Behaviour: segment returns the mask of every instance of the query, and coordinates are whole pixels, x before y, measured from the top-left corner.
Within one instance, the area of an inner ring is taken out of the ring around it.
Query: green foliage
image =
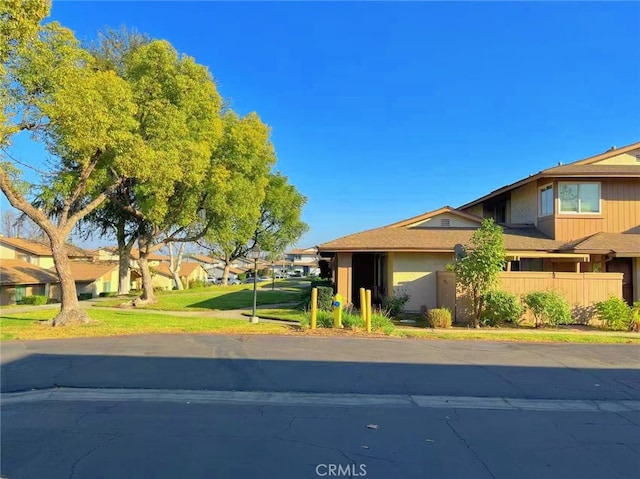
[[[633,316],[632,309],[625,301],[620,298],[613,296],[604,301],[598,302],[595,305],[599,319],[603,321],[607,328],[615,330],[628,330],[633,328]]]
[[[482,310],[482,299],[496,284],[505,263],[505,251],[502,228],[491,219],[484,219],[481,227],[474,232],[471,240],[471,244],[464,247],[464,255],[456,261],[453,268],[456,274],[456,281],[463,291],[468,294],[472,304],[474,325],[478,324]]]
[[[483,298],[483,310],[481,318],[481,323],[485,325],[494,326],[498,325],[504,322],[511,323],[517,323],[521,320],[526,309],[517,295],[504,291],[491,291],[485,294]]]
[[[26,296],[22,299],[21,304],[26,305],[43,305],[47,304],[48,299],[47,296],[41,295],[35,295],[31,296]]]
[[[640,301],[638,301],[633,304],[631,316],[632,316],[630,327],[630,331],[640,332]]]
[[[536,327],[548,325],[553,326],[557,326],[561,324],[570,324],[572,320],[570,306],[564,297],[555,291],[538,291],[527,294],[524,298],[524,302],[534,315]]]
[[[81,293],[77,295],[79,301],[80,300],[86,300],[94,298],[92,293]]]
[[[198,279],[194,280],[190,280],[188,283],[188,287],[189,289],[207,287],[211,286],[211,284],[206,281]]]
[[[301,306],[306,309],[310,309],[311,305],[311,295],[313,287],[318,288],[318,309],[324,311],[331,311],[332,309],[334,290],[331,282],[328,282],[328,286],[326,282],[321,282],[312,282],[310,287],[303,289],[300,295]],[[326,284],[323,286],[319,285],[321,284]]]
[[[427,318],[427,323],[428,327],[435,328],[450,328],[452,324],[452,318],[451,311],[446,308],[435,308],[428,311]]]
[[[389,317],[381,313],[372,313],[372,331],[389,335],[396,329]],[[345,309],[342,313],[342,323],[344,328],[356,330],[362,330],[366,327],[361,315],[355,314]],[[333,328],[334,322],[333,313],[329,311],[318,310],[316,322],[318,328]],[[303,328],[310,328],[310,312],[307,311],[299,322]]]
[[[117,292],[101,292],[100,294],[99,292],[99,297],[113,297],[117,296]]]
[[[385,309],[387,314],[391,317],[397,317],[402,311],[410,299],[410,295],[405,291],[396,291],[385,300]]]

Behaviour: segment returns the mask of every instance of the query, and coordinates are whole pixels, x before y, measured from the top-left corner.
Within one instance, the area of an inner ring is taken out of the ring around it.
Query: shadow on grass
[[[210,309],[215,310],[229,310],[247,308],[253,305],[253,290],[242,290],[238,291],[230,292],[183,305],[186,308]],[[260,291],[257,297],[257,306],[276,304],[282,304],[295,303],[299,300],[296,294],[279,291]]]

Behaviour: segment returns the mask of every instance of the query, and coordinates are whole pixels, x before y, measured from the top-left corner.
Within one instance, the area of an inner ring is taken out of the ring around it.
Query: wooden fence
[[[500,288],[511,293],[521,296],[534,291],[547,291],[552,290],[561,294],[571,306],[575,324],[594,323],[595,316],[594,303],[600,301],[605,300],[612,296],[622,298],[622,273],[576,273],[554,272],[501,272],[500,277]],[[456,322],[468,322],[471,316],[470,311],[470,301],[460,291],[456,291],[455,273],[447,271],[437,271],[437,301],[438,307],[445,307],[451,310],[455,317]],[[528,321],[534,321],[528,311],[524,319]]]

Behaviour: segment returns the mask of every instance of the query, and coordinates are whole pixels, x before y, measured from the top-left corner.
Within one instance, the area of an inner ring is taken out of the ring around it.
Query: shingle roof
[[[637,165],[596,165],[595,163],[622,154],[633,151],[640,148],[640,141],[620,148],[610,149],[603,153],[565,165],[548,168],[517,181],[497,189],[479,198],[462,205],[458,209],[466,209],[478,204],[502,193],[509,191],[543,177],[556,176],[598,176],[621,177],[633,177],[640,176]],[[585,166],[589,168],[581,169]]]
[[[79,261],[71,261],[69,262],[73,278],[77,282],[92,282],[115,269],[119,267],[116,262],[101,262]]]
[[[475,229],[445,228],[433,228],[415,229],[391,227],[383,227],[354,234],[325,243],[318,247],[322,252],[345,251],[432,251],[453,252],[455,244],[468,244]],[[511,228],[504,227],[504,239],[506,250],[521,251],[544,251],[556,249],[563,245],[563,242],[550,239],[540,231],[533,227]]]
[[[191,263],[187,262],[182,264],[179,273],[179,277],[186,277],[190,275],[194,270],[202,266],[198,263]],[[172,278],[173,277],[169,268],[168,264],[163,263],[159,265],[151,267],[155,273],[160,274],[164,276]]]
[[[578,253],[607,254],[614,253],[619,256],[630,255],[640,255],[640,234],[622,233],[610,233],[600,232],[563,245],[560,249],[564,251],[573,251]]]
[[[21,260],[13,259],[2,259],[0,262],[0,285],[28,284],[38,284],[55,283],[59,282],[57,275],[48,270]]]
[[[579,176],[618,177],[640,177],[640,164],[636,165],[611,165],[589,164],[583,165],[564,165],[546,169],[541,172],[541,176]]]
[[[215,258],[199,254],[190,254],[185,257],[204,263],[209,264],[215,264],[219,263],[220,260],[219,260]]]
[[[12,238],[0,236],[0,243],[5,244],[37,256],[52,256],[51,246],[46,242],[25,239],[23,238]],[[93,255],[85,250],[76,246],[67,244],[65,248],[69,257],[89,257]]]

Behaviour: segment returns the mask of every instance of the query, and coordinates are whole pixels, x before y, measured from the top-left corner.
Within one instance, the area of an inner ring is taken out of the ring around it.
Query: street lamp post
[[[250,323],[258,323],[259,319],[257,315],[257,265],[258,259],[260,255],[260,248],[256,243],[251,250],[251,255],[254,260],[253,288],[253,307],[252,316],[250,319]]]
[[[272,291],[274,291],[275,285],[275,267],[274,262],[273,260],[271,264],[272,268]]]

